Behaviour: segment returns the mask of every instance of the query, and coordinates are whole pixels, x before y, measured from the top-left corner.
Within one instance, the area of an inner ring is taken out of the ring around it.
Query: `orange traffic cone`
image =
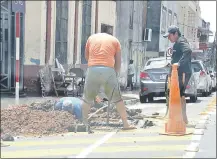
[[[178,66],[177,64],[173,64],[172,67],[172,72],[170,80],[170,84],[169,103],[169,118],[166,124],[165,125],[165,133],[160,133],[163,135],[173,135],[178,136],[187,135],[186,132],[186,125],[183,119],[182,112],[181,100],[179,86],[178,75],[178,71],[177,73]],[[190,134],[192,133],[187,133]]]

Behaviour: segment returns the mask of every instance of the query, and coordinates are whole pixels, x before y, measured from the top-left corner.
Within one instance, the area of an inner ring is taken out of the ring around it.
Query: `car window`
[[[200,72],[201,69],[202,71],[202,68],[200,64],[195,62],[191,64],[193,71],[194,72]]]

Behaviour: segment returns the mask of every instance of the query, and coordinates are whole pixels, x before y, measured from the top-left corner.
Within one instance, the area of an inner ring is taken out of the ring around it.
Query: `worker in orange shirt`
[[[86,44],[85,53],[85,57],[88,62],[88,67],[85,82],[83,100],[82,107],[83,123],[88,125],[88,114],[96,96],[97,96],[101,88],[103,88],[105,94],[110,102],[116,104],[117,110],[122,120],[123,124],[123,130],[134,129],[136,128],[130,125],[127,120],[127,114],[126,110],[121,94],[117,76],[120,70],[121,64],[121,46],[118,39],[111,35],[111,33],[107,34],[108,33],[96,33],[98,34],[91,35],[88,39]]]

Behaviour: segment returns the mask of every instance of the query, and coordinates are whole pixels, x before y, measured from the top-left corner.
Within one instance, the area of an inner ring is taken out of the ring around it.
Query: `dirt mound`
[[[31,104],[29,106],[30,109],[35,110],[50,111],[54,110],[54,106],[56,102],[56,100],[45,100],[47,101],[39,102],[34,102]]]
[[[26,134],[24,135],[47,135],[51,134],[68,132],[68,128],[71,127],[74,122],[74,118],[70,113],[62,111],[50,111],[48,112],[40,110],[32,110],[27,107],[20,109],[22,108],[16,107],[18,108],[10,109],[6,109],[1,111],[1,128],[3,129],[3,133],[10,134],[14,136]]]

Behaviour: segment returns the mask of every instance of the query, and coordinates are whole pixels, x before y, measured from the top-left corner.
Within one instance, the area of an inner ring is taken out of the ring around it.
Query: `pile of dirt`
[[[46,112],[54,110],[54,106],[56,102],[56,100],[45,100],[47,101],[39,102],[33,102],[33,103],[29,105],[29,108],[33,110],[39,110],[46,111]]]
[[[25,135],[33,135],[37,136],[44,135],[49,135],[59,133],[63,133],[75,130],[75,125],[80,123],[73,115],[68,112],[55,110],[53,108],[56,101],[54,100],[48,100],[43,102],[35,102],[29,105],[14,106],[7,109],[3,109],[1,112],[1,126],[4,134],[9,134],[14,136]],[[95,125],[100,125],[100,123],[106,123],[107,119],[107,107],[96,114],[90,119],[91,123],[95,123]],[[109,120],[116,123],[120,125],[123,124],[117,111],[114,107],[109,114]],[[127,110],[128,115],[128,119],[130,120],[140,115],[141,111],[139,110]],[[99,108],[92,107],[90,112],[91,114],[97,111]]]
[[[70,113],[63,111],[50,111],[48,112],[40,110],[32,110],[27,107],[15,107],[17,108],[9,109],[5,109],[1,111],[1,128],[3,129],[3,133],[6,134],[10,134],[14,136],[23,135],[48,135],[57,133],[61,133],[68,132],[69,128],[73,125],[74,122],[76,122],[74,118]]]

